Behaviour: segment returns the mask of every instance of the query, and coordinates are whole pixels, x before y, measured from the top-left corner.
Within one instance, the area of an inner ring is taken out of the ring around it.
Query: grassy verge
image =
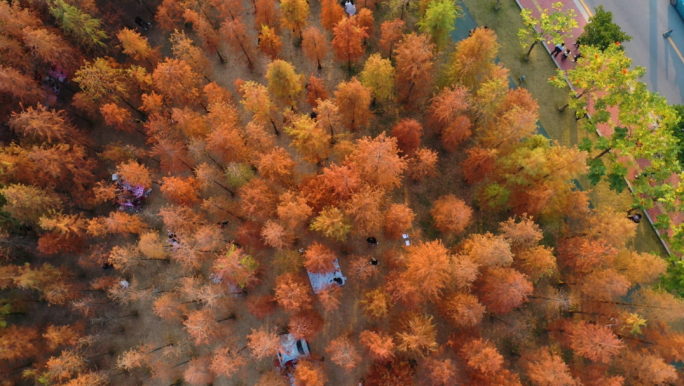
[[[518,79],[524,74],[527,80],[519,86],[527,88],[540,104],[540,121],[551,138],[563,145],[569,146],[577,144],[587,133],[578,128],[572,110],[559,112],[557,107],[565,104],[570,89],[560,90],[548,84],[548,79],[556,74],[557,68],[544,48],[540,45],[534,48],[529,61],[525,60],[526,49],[521,46],[517,34],[519,29],[523,26],[519,7],[514,0],[502,0],[500,10],[494,11],[495,0],[462,0],[479,26],[485,25],[495,30],[498,36],[500,45],[499,57],[503,65],[509,69],[511,77]],[[605,183],[593,188],[590,196],[594,206],[610,206],[619,211],[626,210],[630,207],[631,198],[628,190],[618,195],[608,189]],[[666,252],[650,224],[644,220],[639,226],[633,247],[636,251],[657,253],[666,257]],[[587,179],[580,179],[581,185],[586,188],[591,187]]]

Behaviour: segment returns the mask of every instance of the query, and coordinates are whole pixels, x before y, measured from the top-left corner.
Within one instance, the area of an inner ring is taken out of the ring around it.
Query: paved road
[[[662,33],[673,28],[671,38],[684,56],[684,21],[667,0],[584,0],[585,4],[594,12],[594,6],[603,5],[606,10],[613,12],[614,22],[620,25],[623,30],[633,37],[632,41],[624,44],[628,55],[632,58],[635,65],[646,67],[647,73],[643,80],[648,84],[650,90],[658,92],[665,97],[672,104],[684,104],[684,63],[670,43],[662,37]]]

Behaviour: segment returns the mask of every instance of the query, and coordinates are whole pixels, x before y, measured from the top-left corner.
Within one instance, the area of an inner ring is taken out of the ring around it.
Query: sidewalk
[[[578,28],[573,29],[571,38],[565,39],[565,47],[569,48],[576,54],[574,47],[575,40],[579,37],[588,21],[586,12],[578,7],[574,0],[516,0],[519,6],[532,10],[535,17],[538,17],[543,9],[550,9],[552,4],[559,1],[563,4],[563,11],[570,9],[575,11]],[[673,223],[678,224],[684,221],[684,215],[680,213],[667,213],[661,204],[656,203],[654,207],[644,212],[652,226],[658,216],[665,213],[672,219]],[[642,168],[648,165],[650,161],[644,159],[634,160],[630,158],[620,157],[620,159],[632,165],[627,174],[627,181],[631,189],[631,180],[642,173]],[[552,58],[558,67],[565,71],[574,68],[575,64],[570,57],[566,60],[561,60],[561,54],[556,58]],[[608,136],[612,135],[612,128],[608,125],[600,125],[597,131],[600,136]],[[663,239],[659,230],[654,228],[654,229],[666,250],[670,253],[669,247]],[[554,43],[544,42],[544,46],[549,54],[552,52],[555,47]],[[673,175],[669,182],[676,186],[677,176]],[[617,112],[613,112],[613,117],[617,120]],[[590,101],[589,111],[591,115],[592,109],[591,102]]]

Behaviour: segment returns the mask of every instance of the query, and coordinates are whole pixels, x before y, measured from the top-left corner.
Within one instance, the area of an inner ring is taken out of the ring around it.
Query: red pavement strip
[[[565,47],[571,49],[572,55],[576,54],[574,44],[577,38],[582,32],[584,27],[588,21],[583,16],[583,14],[573,0],[560,0],[564,4],[563,11],[570,9],[574,10],[577,17],[578,28],[573,29],[572,34],[572,38],[564,40]],[[559,1],[558,0],[515,0],[521,9],[525,8],[532,9],[534,17],[538,17],[543,9],[550,9],[552,4]],[[557,67],[565,71],[574,68],[575,64],[570,57],[566,60],[560,60],[562,54],[558,54],[558,58],[551,56]],[[657,205],[646,211],[645,214],[652,226],[656,217],[665,212],[661,205]],[[629,170],[627,176],[635,176],[641,173],[641,167],[648,164],[648,160],[641,159],[636,162],[632,161],[633,166]],[[612,134],[612,130],[608,125],[604,125],[598,128],[597,133],[602,136]],[[668,245],[661,236],[659,230],[654,227],[655,232],[668,253],[671,253]],[[684,220],[684,216],[680,213],[676,213],[673,219],[672,214],[668,214],[676,224]],[[556,44],[549,42],[544,42],[543,46],[550,55]],[[630,180],[626,178],[630,191],[633,192]],[[571,89],[575,90],[566,77],[566,81]],[[677,178],[672,178],[671,182],[675,182]],[[589,111],[592,111],[590,103]]]

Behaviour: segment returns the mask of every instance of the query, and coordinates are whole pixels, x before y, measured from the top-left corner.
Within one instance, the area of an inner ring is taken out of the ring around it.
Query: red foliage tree
[[[404,118],[393,127],[391,132],[392,136],[396,137],[398,141],[398,146],[404,154],[411,155],[420,146],[420,142],[423,132],[423,127],[418,121],[408,118]]]
[[[464,180],[468,183],[476,183],[481,181],[492,173],[497,159],[497,149],[487,149],[477,146],[466,150],[469,157],[460,164],[464,175]]]

